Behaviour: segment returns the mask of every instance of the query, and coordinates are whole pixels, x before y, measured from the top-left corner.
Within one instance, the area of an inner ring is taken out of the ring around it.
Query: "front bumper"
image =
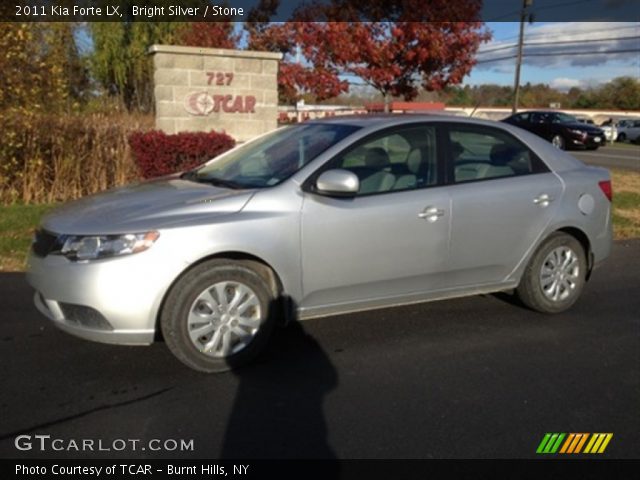
[[[592,147],[602,146],[606,143],[606,139],[605,135],[591,135],[591,134],[586,137],[580,136],[571,136],[571,144],[575,146]]]
[[[110,329],[97,329],[82,325],[77,322],[65,317],[58,301],[45,299],[43,295],[39,292],[35,292],[34,297],[34,304],[39,311],[53,322],[55,326],[69,334],[85,339],[97,342],[103,343],[127,345],[148,345],[152,343],[154,339],[155,333],[154,329],[143,329],[139,330],[129,329],[116,330]]]
[[[27,280],[36,291],[34,301],[36,308],[62,330],[78,337],[104,343],[132,345],[145,345],[154,342],[157,317],[163,298],[173,281],[187,265],[164,252],[162,246],[157,244],[149,250],[141,253],[115,258],[86,262],[73,262],[60,255],[48,255],[43,258],[30,253]]]

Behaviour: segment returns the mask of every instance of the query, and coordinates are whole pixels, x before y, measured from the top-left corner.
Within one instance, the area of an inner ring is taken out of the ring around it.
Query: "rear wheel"
[[[584,287],[587,267],[584,249],[578,240],[571,236],[562,232],[556,232],[550,236],[538,249],[531,259],[524,273],[516,292],[518,296],[524,304],[533,309],[545,313],[557,313],[567,310],[575,303]]]
[[[564,138],[560,135],[556,135],[552,138],[551,142],[553,146],[559,149],[564,150],[566,146],[566,144]]]
[[[162,332],[168,347],[178,359],[191,368],[205,373],[222,372],[246,364],[258,355],[265,347],[275,322],[274,296],[266,280],[247,263],[223,260],[210,260],[196,267],[183,276],[174,286],[167,297],[160,319]]]

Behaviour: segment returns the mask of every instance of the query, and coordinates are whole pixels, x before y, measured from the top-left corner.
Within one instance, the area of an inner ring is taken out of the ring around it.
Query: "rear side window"
[[[479,126],[465,125],[449,125],[448,134],[450,157],[450,177],[456,183],[517,176],[543,172],[548,170],[538,157],[526,146],[509,134],[501,130]]]

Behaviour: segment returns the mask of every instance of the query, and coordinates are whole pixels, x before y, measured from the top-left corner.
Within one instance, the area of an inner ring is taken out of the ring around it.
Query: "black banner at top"
[[[73,0],[8,0],[0,5],[0,20],[6,22],[118,22],[122,21],[155,22],[205,22],[228,21],[240,22],[255,21],[261,22],[306,21],[396,21],[429,22],[479,21],[490,22],[513,22],[522,19],[539,22],[544,21],[640,21],[640,11],[637,0],[284,0]]]

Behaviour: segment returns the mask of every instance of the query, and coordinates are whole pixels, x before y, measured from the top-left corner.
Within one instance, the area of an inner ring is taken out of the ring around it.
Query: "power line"
[[[637,48],[633,49],[621,49],[602,51],[583,51],[575,52],[567,51],[563,52],[529,53],[523,53],[523,57],[529,57],[536,56],[540,57],[551,56],[559,56],[582,55],[595,55],[604,54],[627,53],[633,53],[640,52],[640,49]],[[498,57],[498,58],[482,60],[477,61],[476,64],[479,64],[495,62],[517,58],[515,54],[510,56]]]
[[[622,41],[636,39],[640,39],[640,36],[631,36],[627,37],[614,37],[594,39],[576,40],[559,41],[549,42],[526,42],[522,45],[527,46],[542,46],[547,45],[570,44],[592,43],[601,42]],[[478,51],[479,54],[489,53],[499,51],[510,49],[517,47],[517,44],[511,44],[511,45],[499,47],[493,49]]]
[[[568,35],[590,35],[595,33],[610,32],[614,29],[611,28],[602,29],[585,31],[575,31],[577,30],[562,32],[564,33],[546,34],[541,32],[537,33],[529,34],[526,36],[527,40],[531,39],[542,38],[556,38]],[[624,30],[632,28],[635,29],[640,29],[640,25],[636,24],[637,25],[631,25],[616,27],[615,30]],[[500,42],[513,39],[517,39],[519,35],[515,35],[500,39],[496,39],[495,42]]]
[[[509,55],[511,56],[500,57],[492,59],[482,60],[477,61],[476,64],[480,64],[494,62],[506,60],[513,59],[517,57],[517,55]]]
[[[562,52],[545,53],[541,52],[537,53],[529,53],[525,56],[557,56],[578,55],[601,54],[629,53],[640,52],[640,48],[635,48],[633,49],[621,49],[602,51],[584,51],[574,52],[570,51]]]

